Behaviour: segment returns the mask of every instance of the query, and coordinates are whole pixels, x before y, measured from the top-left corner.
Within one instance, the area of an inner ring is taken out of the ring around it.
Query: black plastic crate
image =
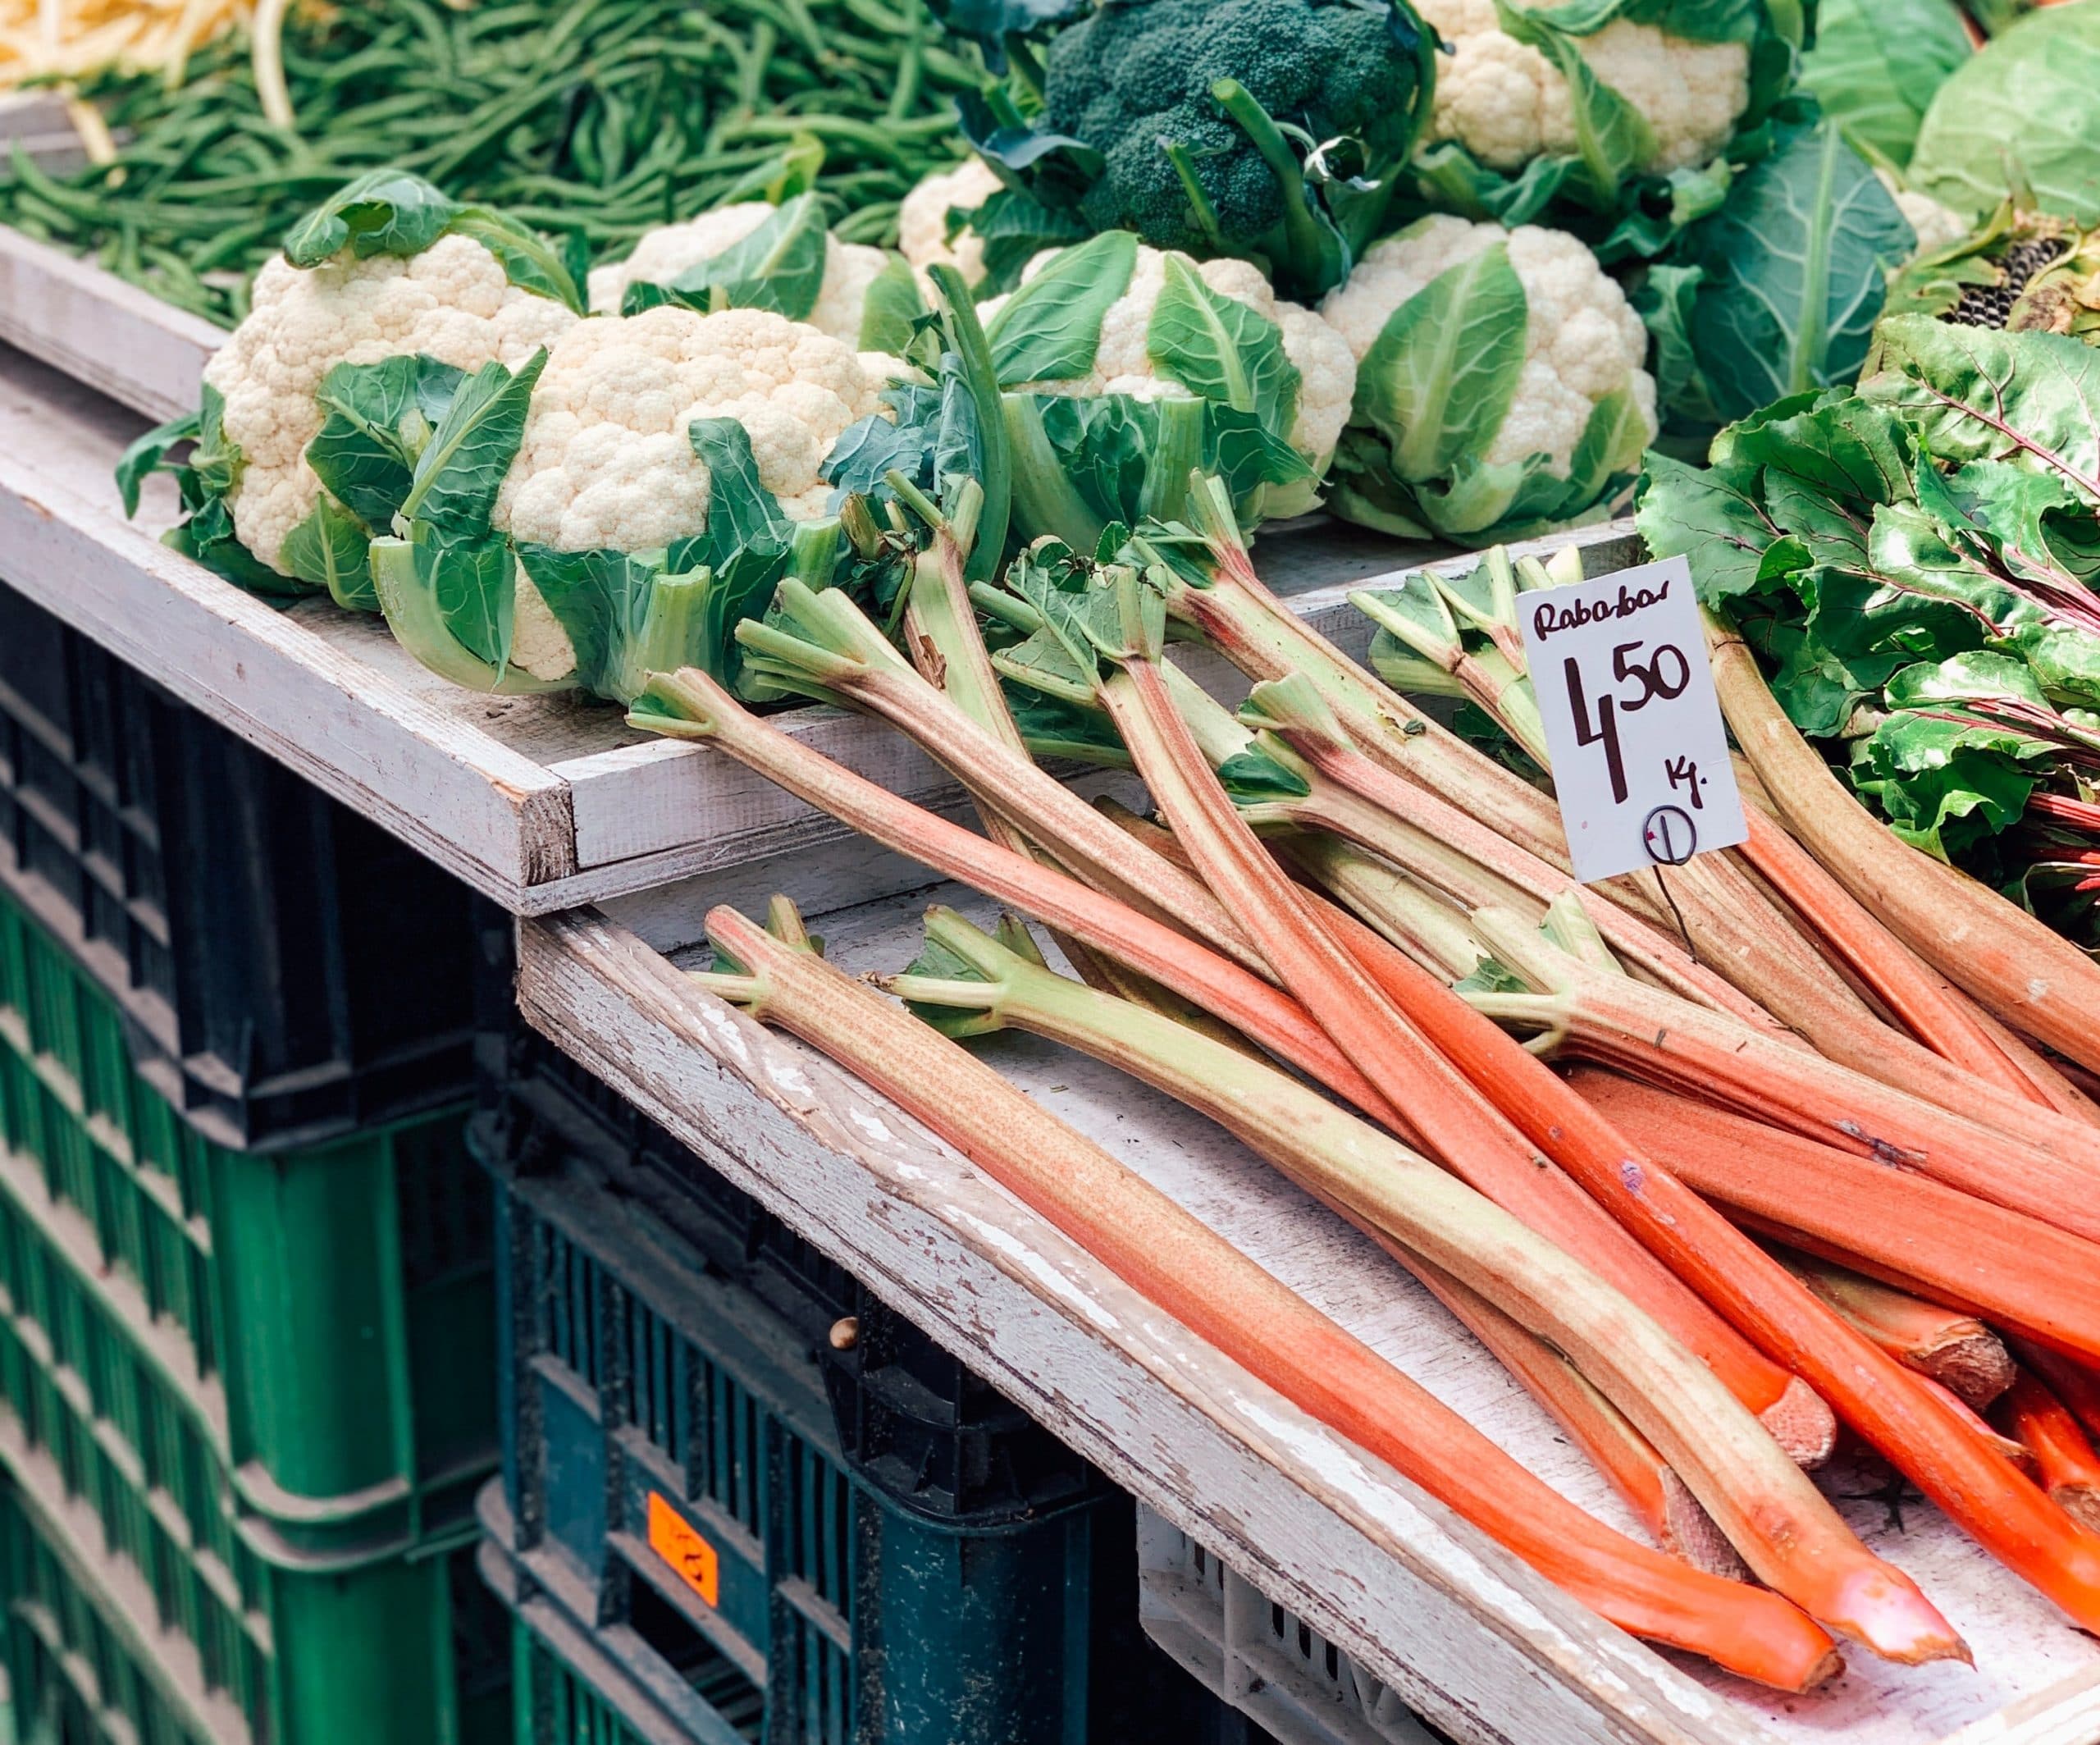
[[[792,1328],[819,1365],[838,1441],[849,1465],[895,1501],[927,1519],[986,1524],[1026,1518],[1100,1493],[1107,1481],[1043,1428],[628,1102],[547,1042],[514,1021],[502,1037],[485,1036],[479,1126],[486,1150],[523,1176],[580,1162],[614,1192],[638,1200],[718,1272],[751,1292]]]
[[[73,952],[121,1004],[141,1072],[213,1142],[246,1150],[303,1145],[465,1096],[471,1083],[473,966],[468,888],[0,582],[0,884]]]
[[[523,1681],[520,1745],[569,1745],[579,1737],[622,1745],[1104,1745],[1234,1739],[1212,1697],[1148,1643],[1139,1623],[1134,1502],[1098,1481],[1064,1502],[985,1523],[932,1516],[888,1494],[844,1459],[810,1340],[631,1195],[616,1192],[573,1153],[520,1177],[497,1161],[499,1297],[504,1305],[505,1472],[482,1496],[482,1574],[550,1660]]]

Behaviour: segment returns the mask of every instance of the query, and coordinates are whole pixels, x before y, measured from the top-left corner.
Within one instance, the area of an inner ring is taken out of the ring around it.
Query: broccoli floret
[[[1304,146],[1281,126],[1322,141],[1353,135],[1376,172],[1390,171],[1411,147],[1428,94],[1420,22],[1404,0],[1112,0],[1053,38],[1044,62],[1044,126],[1098,151],[1107,166],[1082,207],[1091,224],[1133,227],[1154,245],[1262,258],[1283,287],[1308,297],[1329,288],[1347,268],[1348,254],[1317,190],[1307,186],[1300,168]],[[1236,81],[1242,93],[1221,103],[1219,81]]]

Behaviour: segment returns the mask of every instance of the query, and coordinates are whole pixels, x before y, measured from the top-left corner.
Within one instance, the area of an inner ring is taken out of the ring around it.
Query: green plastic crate
[[[512,1692],[515,1720],[513,1745],[660,1745],[678,1736],[666,1731],[652,1738],[631,1727],[607,1700],[519,1618],[513,1620]]]
[[[3,897],[0,900],[0,1350],[10,1366],[47,1371],[81,1396],[96,1436],[132,1450],[139,1479],[194,1523],[214,1512],[204,1498],[223,1474],[239,1541],[263,1560],[312,1567],[354,1563],[428,1542],[465,1523],[477,1480],[495,1464],[495,1369],[488,1186],[464,1151],[460,1113],[426,1117],[302,1150],[244,1154],[206,1142],[133,1069],[119,1011],[58,944]],[[200,1542],[226,1534],[197,1526]]]
[[[331,1574],[273,1572],[264,1610],[244,1619],[239,1635],[206,1651],[156,1616],[157,1593],[128,1560],[110,1557],[94,1511],[66,1494],[53,1464],[33,1459],[17,1482],[0,1484],[0,1627],[19,1745],[504,1745],[511,1728],[502,1619],[472,1571],[469,1549]],[[239,1688],[210,1683],[222,1653],[239,1660]]]

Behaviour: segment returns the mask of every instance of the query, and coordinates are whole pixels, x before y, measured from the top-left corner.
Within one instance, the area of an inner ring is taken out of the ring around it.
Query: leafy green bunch
[[[1892,275],[1911,259],[1918,238],[1892,194],[1836,123],[1794,98],[1769,122],[1764,154],[1734,176],[1718,209],[1687,229],[1643,276],[1635,299],[1653,334],[1659,399],[1679,427],[1703,433],[1780,399],[1855,379],[1867,358]]]
[[[993,246],[991,263],[1011,268],[1027,255],[1014,240],[1071,240],[1073,216],[1091,231],[1126,227],[1158,247],[1259,262],[1283,295],[1308,303],[1343,281],[1356,254],[1380,231],[1399,176],[1429,120],[1435,41],[1407,0],[1148,0],[1144,4],[1045,7],[1019,0],[1011,7],[950,9],[951,24],[994,34],[1015,51],[1011,86],[962,103],[965,128],[982,154],[1025,203],[998,198],[970,225]],[[1039,62],[1027,35],[1053,30]]]
[[[1705,471],[1653,455],[1637,514],[1641,533],[1658,555],[1687,555],[1703,601],[1728,611],[1764,660],[1781,703],[1899,834],[1926,850],[2029,888],[2056,850],[2034,838],[2034,812],[2053,796],[2059,811],[2085,805],[2100,779],[2100,356],[2077,340],[2052,334],[1996,332],[1906,315],[1883,324],[1878,371],[1859,386],[1784,400],[1723,432]]]
[[[843,491],[879,494],[887,473],[897,467],[937,498],[970,465],[992,500],[998,540],[979,546],[979,572],[997,563],[1002,540],[1016,548],[1046,534],[1091,550],[1108,526],[1179,517],[1194,473],[1217,475],[1248,522],[1311,506],[1313,469],[1289,442],[1300,384],[1275,322],[1212,288],[1171,257],[1147,327],[1147,354],[1162,379],[1184,391],[1144,398],[1125,392],[1068,395],[1035,391],[1029,385],[1087,378],[1095,374],[1105,316],[1130,285],[1139,243],[1128,231],[1112,231],[1061,253],[981,325],[959,281],[938,330],[947,360],[938,386],[892,390],[895,418],[865,421],[840,439],[824,476]]]

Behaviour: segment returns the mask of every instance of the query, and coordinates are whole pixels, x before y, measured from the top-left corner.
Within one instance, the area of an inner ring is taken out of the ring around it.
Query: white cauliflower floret
[[[1001,187],[998,176],[982,159],[973,158],[952,169],[927,176],[905,197],[899,211],[899,249],[925,289],[931,286],[926,269],[935,264],[952,264],[973,288],[984,277],[984,244],[971,229],[963,227],[951,243],[947,235],[947,215],[952,208],[974,211]]]
[[[396,355],[423,354],[471,373],[493,360],[514,369],[573,327],[578,317],[561,303],[511,286],[495,256],[477,240],[448,235],[414,257],[333,260],[304,271],[276,257],[258,273],[249,314],[208,363],[203,379],[225,399],[224,432],[242,451],[245,464],[230,499],[237,537],[258,560],[278,570],[284,540],[314,509],[322,489],[304,455],[324,420],[314,395],[329,370],[338,363],[376,363]]]
[[[501,487],[492,524],[517,538],[563,550],[648,550],[705,530],[710,493],[710,476],[686,435],[695,419],[732,417],[748,431],[760,480],[792,518],[807,519],[823,514],[831,492],[817,472],[840,436],[855,421],[885,409],[879,396],[886,382],[842,341],[767,311],[736,310],[707,315],[668,305],[629,317],[599,317],[575,325],[556,343],[534,392],[519,451]]]
[[[644,233],[626,261],[592,269],[589,276],[588,301],[595,313],[617,313],[626,288],[631,283],[661,283],[741,242],[779,209],[761,201],[744,203],[706,212],[687,222],[659,227]],[[820,331],[856,346],[861,335],[864,307],[870,286],[886,264],[882,249],[828,237],[824,270],[816,301],[805,321]]]
[[[1970,233],[1970,222],[1929,194],[1905,189],[1890,171],[1881,167],[1875,171],[1918,239],[1913,258],[1930,254],[1963,240]]]
[[[1324,471],[1349,418],[1354,391],[1356,358],[1343,339],[1317,313],[1277,297],[1271,285],[1253,263],[1230,258],[1201,262],[1176,254],[1217,293],[1246,305],[1278,326],[1286,355],[1301,377],[1297,417],[1290,434],[1291,444],[1319,471]],[[1145,399],[1190,397],[1189,388],[1159,374],[1146,345],[1153,311],[1165,286],[1167,252],[1139,244],[1130,285],[1105,313],[1093,370],[1082,378],[1025,384],[1025,391],[1082,399],[1112,393]],[[988,326],[1006,299],[1001,297],[979,304],[980,314]],[[1024,281],[1033,277],[1058,251],[1037,256],[1024,271]]]
[[[1344,285],[1324,299],[1320,311],[1360,363],[1394,313],[1448,269],[1502,242],[1528,302],[1526,357],[1509,412],[1481,459],[1490,464],[1520,464],[1534,454],[1548,455],[1550,471],[1564,477],[1594,405],[1617,389],[1628,389],[1652,437],[1656,430],[1655,381],[1644,367],[1648,336],[1639,317],[1586,246],[1573,235],[1533,226],[1505,231],[1498,226],[1437,214],[1372,247]]]
[[[1431,137],[1456,141],[1489,168],[1512,172],[1540,155],[1572,153],[1578,149],[1572,96],[1567,80],[1542,53],[1502,33],[1493,0],[1418,0],[1418,11],[1451,50],[1438,57]],[[1656,139],[1657,152],[1639,168],[1656,173],[1705,162],[1723,146],[1749,102],[1749,48],[1742,43],[1701,43],[1671,35],[1656,26],[1621,19],[1576,42],[1583,61],[1647,121]]]

